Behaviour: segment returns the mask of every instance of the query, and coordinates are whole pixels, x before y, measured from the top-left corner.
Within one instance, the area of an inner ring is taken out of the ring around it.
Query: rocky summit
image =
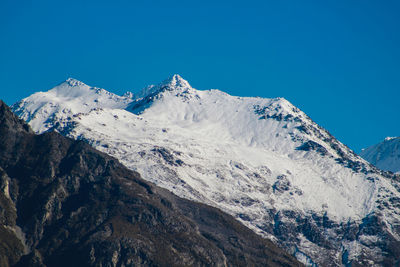
[[[0,266],[302,266],[299,262],[271,242],[261,237],[228,215],[215,208],[178,197],[168,191],[142,179],[138,173],[127,169],[114,158],[100,152],[82,141],[74,141],[55,132],[49,132],[39,135],[34,134],[30,127],[12,113],[4,103],[0,103]]]

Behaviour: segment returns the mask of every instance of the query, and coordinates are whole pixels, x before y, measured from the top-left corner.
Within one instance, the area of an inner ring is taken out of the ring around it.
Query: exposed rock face
[[[324,156],[328,155],[328,152],[326,148],[325,148],[321,145],[313,141],[309,140],[297,148],[298,150],[309,151],[315,151],[320,154]]]
[[[128,170],[115,159],[95,150],[82,141],[74,141],[52,132],[36,136],[28,126],[14,115],[4,103],[0,103],[0,266],[7,266],[268,266],[300,266],[297,261],[277,247],[271,242],[260,237],[228,215],[214,208],[177,197],[168,191],[155,186],[141,179],[138,173]]]

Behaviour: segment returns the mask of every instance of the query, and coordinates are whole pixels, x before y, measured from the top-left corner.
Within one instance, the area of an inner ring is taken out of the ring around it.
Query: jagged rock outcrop
[[[115,159],[94,149],[82,141],[75,141],[53,132],[37,135],[22,121],[15,116],[4,103],[0,103],[0,266],[300,266],[297,261],[271,242],[260,237],[228,215],[219,210],[206,205],[182,199],[169,192],[141,179],[138,173],[128,170]]]

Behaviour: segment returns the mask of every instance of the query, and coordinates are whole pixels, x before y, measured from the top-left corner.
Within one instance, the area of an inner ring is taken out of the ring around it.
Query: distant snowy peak
[[[12,107],[13,111],[24,120],[33,125],[37,132],[42,132],[51,129],[58,119],[71,117],[73,114],[84,113],[97,108],[115,108],[124,109],[133,101],[130,95],[119,96],[100,88],[90,86],[82,82],[72,78],[68,78],[67,80],[61,83],[50,90],[45,92],[38,92],[16,103]]]
[[[187,101],[191,99],[206,101],[210,101],[215,104],[227,101],[233,101],[234,106],[235,105],[240,102],[246,102],[257,103],[261,102],[263,106],[256,105],[251,108],[254,112],[261,111],[265,112],[267,110],[274,113],[285,114],[297,114],[302,112],[285,99],[280,97],[271,99],[267,98],[249,97],[242,97],[232,96],[224,92],[217,89],[206,90],[204,91],[195,89],[189,84],[190,83],[177,74],[176,74],[156,85],[150,85],[141,90],[139,93],[133,94],[132,98],[134,99],[130,106],[126,109],[136,114],[140,114],[158,100],[160,100],[171,102],[183,102],[187,105],[192,105],[195,103]],[[168,100],[163,99],[167,96]]]
[[[167,79],[162,82],[161,85],[173,88],[191,88],[190,84],[179,75],[178,74],[174,74],[174,75]]]
[[[79,86],[87,86],[87,85],[80,81],[73,78],[69,78],[64,82],[62,84],[64,83],[67,84],[72,87]]]
[[[63,100],[67,100],[79,98],[80,100],[85,101],[85,100],[92,101],[99,104],[97,105],[105,104],[106,106],[114,102],[117,103],[125,102],[129,102],[133,95],[131,92],[126,92],[124,95],[120,96],[101,88],[95,87],[90,86],[78,80],[72,78],[68,78],[68,79],[52,89],[47,92],[46,93],[52,96],[61,98]]]
[[[284,98],[239,97],[230,95],[217,89],[207,90],[197,90],[191,87],[189,83],[177,74],[157,85],[145,88],[126,109],[129,112],[169,124],[179,125],[183,127],[199,127],[198,133],[202,132],[205,124],[211,123],[213,127],[205,131],[205,136],[209,136],[213,133],[220,138],[233,141],[256,147],[268,148],[285,153],[289,150],[296,149],[302,151],[312,151],[336,158],[356,171],[366,170],[365,164],[351,162],[357,159],[353,152],[338,141],[325,130],[315,123],[304,113]],[[275,128],[278,133],[265,130],[270,128]],[[288,137],[293,142],[288,142]]]
[[[134,98],[139,99],[154,95],[165,91],[184,91],[192,88],[188,82],[188,81],[184,80],[180,75],[176,74],[174,74],[174,75],[165,80],[157,85],[150,85],[141,90],[139,93],[134,94]]]
[[[400,137],[386,137],[382,142],[362,150],[360,156],[362,157],[379,168],[383,170],[394,172],[400,172]]]
[[[56,86],[50,90],[44,93],[43,92],[39,92],[39,94],[46,94],[54,98],[56,97],[61,98],[73,98],[85,96],[94,92],[94,88],[78,80],[72,78],[68,78],[68,79]]]
[[[189,83],[185,80],[178,74],[174,74],[174,75],[157,85],[151,85],[146,87],[141,91],[133,96],[134,100],[127,110],[132,112],[136,114],[140,114],[154,103],[155,100],[162,99],[167,95],[178,97],[183,97],[180,99],[185,99],[187,100],[194,97],[198,97],[198,90],[192,88]]]

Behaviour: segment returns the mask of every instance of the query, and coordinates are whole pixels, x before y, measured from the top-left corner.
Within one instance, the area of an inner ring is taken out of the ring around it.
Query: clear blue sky
[[[341,141],[357,152],[362,148],[373,144],[388,136],[400,136],[400,0],[354,0],[300,1],[296,0],[274,1],[134,1],[73,1],[30,1],[0,0],[0,97],[10,104],[37,91],[47,90],[69,77],[73,77],[91,85],[101,87],[120,94],[128,90],[136,91],[149,84],[158,82],[177,72],[198,89],[217,88],[234,95],[270,97],[283,96],[304,111],[313,119],[328,130]]]

